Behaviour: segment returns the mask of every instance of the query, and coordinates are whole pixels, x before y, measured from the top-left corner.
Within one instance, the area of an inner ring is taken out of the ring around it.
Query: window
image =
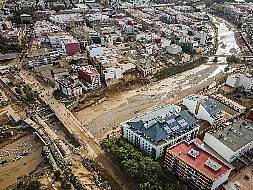
[[[244,178],[245,180],[249,180],[250,179],[249,176],[245,175]]]

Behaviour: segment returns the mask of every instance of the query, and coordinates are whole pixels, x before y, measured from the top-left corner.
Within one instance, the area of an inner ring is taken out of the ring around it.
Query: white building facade
[[[243,155],[247,152],[253,148],[253,126],[251,122],[247,120],[240,119],[231,124],[224,127],[224,128],[213,133],[212,134],[207,132],[204,137],[204,142],[222,157],[227,161],[231,163],[232,162],[236,159]]]
[[[192,114],[194,114],[197,119],[199,119],[207,121],[212,125],[219,121],[223,118],[224,115],[222,111],[211,101],[205,96],[197,95],[193,94],[183,99],[183,105],[185,105]]]
[[[226,81],[226,85],[227,85],[233,88],[240,88],[240,87],[244,89],[247,92],[251,91],[253,86],[253,79],[252,75],[251,75],[247,73],[245,74],[234,75],[228,76],[228,77]]]
[[[182,51],[182,47],[178,45],[174,44],[170,45],[166,47],[168,53],[175,55],[181,53]]]
[[[150,156],[156,159],[163,156],[166,149],[176,144],[185,140],[189,142],[195,139],[199,128],[195,123],[195,120],[190,115],[187,111],[181,111],[180,107],[173,105],[167,105],[153,111],[138,117],[132,119],[121,124],[123,137],[145,152]]]
[[[60,78],[56,78],[55,83],[55,87],[59,90],[65,95],[69,97],[73,97],[82,95],[82,86],[77,84],[73,83],[66,78],[62,77],[58,77]]]

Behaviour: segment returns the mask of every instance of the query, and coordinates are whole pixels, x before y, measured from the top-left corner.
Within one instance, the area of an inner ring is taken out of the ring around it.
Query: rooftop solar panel
[[[167,130],[171,128],[169,126],[165,126],[164,129]]]
[[[183,123],[185,122],[185,119],[182,118],[176,122],[180,123],[178,124]]]
[[[175,119],[173,118],[166,121],[168,124],[174,123],[172,122],[175,122]]]
[[[180,127],[177,125],[174,126],[170,128],[174,131],[177,131]]]
[[[172,131],[170,128],[166,130],[167,134],[170,134]]]
[[[184,123],[183,124],[182,122],[181,127],[184,127],[188,125],[188,123],[186,122]]]

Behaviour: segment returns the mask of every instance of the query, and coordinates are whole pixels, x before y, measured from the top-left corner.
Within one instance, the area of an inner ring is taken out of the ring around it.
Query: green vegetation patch
[[[204,57],[202,57],[198,59],[189,63],[187,63],[183,65],[179,65],[171,67],[169,67],[165,69],[159,73],[158,72],[155,76],[158,80],[163,79],[176,74],[181,73],[194,68],[197,67],[206,62],[206,58]]]
[[[165,174],[165,172],[161,166],[158,161],[155,161],[142,152],[124,139],[123,138],[119,139],[110,138],[106,138],[101,141],[101,146],[104,151],[109,155],[111,155],[113,159],[117,160],[120,164],[120,165],[126,173],[129,178],[138,183],[139,189],[144,190],[180,190],[187,189],[182,185],[169,183]]]
[[[24,86],[19,86],[15,88],[15,92],[19,95],[24,97],[23,98],[27,100],[28,101],[34,101],[38,98],[38,94],[37,92],[32,90],[32,88],[28,85],[22,85]]]
[[[14,190],[39,190],[41,189],[41,185],[39,181],[36,179],[34,180],[22,180],[18,182],[15,188],[12,189]]]

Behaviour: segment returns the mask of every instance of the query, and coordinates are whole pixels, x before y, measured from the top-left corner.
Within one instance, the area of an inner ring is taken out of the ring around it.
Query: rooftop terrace
[[[253,141],[253,125],[250,121],[242,119],[234,119],[233,122],[228,122],[224,124],[223,128],[218,130],[212,134],[212,135],[233,151],[237,151],[238,150],[249,143]]]
[[[211,179],[214,180],[225,174],[230,168],[207,152],[199,148],[198,147],[195,143],[191,143],[189,144],[184,141],[179,144],[175,146],[168,149],[167,152],[173,153],[179,159],[186,163],[197,170],[201,173],[207,176]],[[197,152],[197,154],[192,155],[191,152]],[[199,143],[198,141],[197,144]]]

